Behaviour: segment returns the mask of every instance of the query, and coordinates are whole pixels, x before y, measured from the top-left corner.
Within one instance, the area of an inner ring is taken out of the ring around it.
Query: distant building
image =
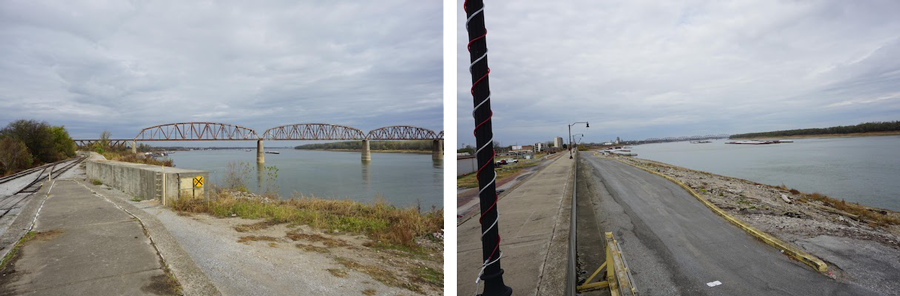
[[[457,176],[468,174],[474,172],[477,168],[477,160],[475,156],[467,155],[457,155]]]
[[[533,153],[534,146],[530,145],[515,145],[511,146],[510,154],[521,155],[529,154]]]
[[[554,148],[562,148],[563,142],[563,138],[561,137],[555,137],[553,142]]]
[[[545,148],[543,144],[544,143],[535,143],[533,147],[534,147],[533,151],[536,153],[543,151]]]
[[[620,142],[620,138],[618,137],[617,137],[615,143],[617,146]]]

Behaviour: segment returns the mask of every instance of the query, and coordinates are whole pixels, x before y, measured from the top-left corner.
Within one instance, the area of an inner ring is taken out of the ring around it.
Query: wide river
[[[722,140],[707,144],[694,144],[684,142],[638,145],[631,148],[640,158],[654,160],[687,168],[779,186],[784,185],[807,193],[817,192],[835,198],[870,206],[900,211],[900,136],[884,136],[878,137],[795,139],[793,143],[765,145],[731,145]]]
[[[343,152],[300,150],[285,148],[267,148],[267,151],[277,150],[281,154],[265,154],[265,166],[278,168],[277,175],[274,183],[281,196],[287,198],[293,196],[295,192],[307,196],[335,199],[349,199],[370,203],[381,197],[391,204],[399,206],[413,206],[420,205],[424,211],[432,207],[443,208],[443,162],[433,162],[430,154],[372,153],[371,162],[363,164],[360,159],[361,155],[357,152]],[[256,162],[256,150],[252,149],[251,153],[244,150],[210,150],[178,151],[169,155],[177,168],[208,170],[213,184],[222,185],[230,163],[235,163],[238,168],[243,171],[248,189],[255,192],[265,191],[269,170],[258,170]],[[262,186],[257,182],[262,179]]]

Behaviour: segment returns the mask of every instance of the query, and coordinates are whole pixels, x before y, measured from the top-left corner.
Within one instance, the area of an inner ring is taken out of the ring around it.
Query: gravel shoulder
[[[238,218],[218,218],[203,214],[190,214],[178,213],[158,205],[152,201],[144,201],[140,207],[160,220],[183,248],[224,295],[291,295],[295,294],[324,295],[362,294],[373,295],[433,295],[441,293],[441,288],[431,283],[418,281],[417,272],[439,271],[443,269],[442,253],[411,255],[405,252],[366,247],[368,239],[360,235],[325,233],[303,226],[281,224],[269,225],[263,221]]]
[[[833,277],[840,281],[851,283],[885,294],[900,295],[900,225],[881,222],[837,209],[822,201],[811,198],[811,194],[799,192],[783,186],[772,186],[741,179],[692,170],[659,162],[632,157],[610,156],[629,164],[645,168],[671,177],[687,185],[729,214],[757,228],[822,259],[828,264]],[[892,219],[900,218],[900,213],[876,208],[865,209]]]

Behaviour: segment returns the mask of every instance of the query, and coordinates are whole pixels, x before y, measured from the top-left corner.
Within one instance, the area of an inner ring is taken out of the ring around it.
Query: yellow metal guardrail
[[[627,295],[636,295],[637,293],[630,275],[627,265],[617,241],[614,238],[612,232],[605,232],[606,244],[606,259],[590,277],[581,285],[577,287],[578,293],[608,288],[612,296]],[[605,281],[592,282],[600,273],[604,269],[606,270]]]
[[[827,264],[817,257],[790,245],[764,232],[759,230],[740,220],[730,215],[700,195],[688,186],[677,180],[666,175],[614,158],[610,158],[620,162],[645,171],[652,174],[660,176],[678,185],[701,202],[712,211],[753,236],[770,245],[783,251],[786,255],[811,267],[821,273],[827,273],[828,269]]]

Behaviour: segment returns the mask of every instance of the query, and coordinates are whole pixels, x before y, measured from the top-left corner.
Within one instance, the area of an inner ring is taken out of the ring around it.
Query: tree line
[[[75,155],[76,145],[66,130],[64,126],[52,126],[45,122],[39,122],[35,120],[18,120],[10,123],[0,131],[0,174],[6,175],[42,164],[66,159]]]
[[[871,122],[848,126],[839,126],[823,128],[817,128],[799,129],[764,132],[737,134],[728,137],[732,139],[739,138],[768,137],[796,136],[803,135],[843,134],[858,133],[881,132],[900,131],[900,121],[891,121],[889,122]]]
[[[412,140],[410,141],[369,141],[370,150],[432,150],[432,140]],[[294,149],[303,149],[307,150],[320,149],[340,149],[357,150],[362,148],[362,141],[347,141],[345,142],[337,142],[313,144],[308,144],[297,146]]]

